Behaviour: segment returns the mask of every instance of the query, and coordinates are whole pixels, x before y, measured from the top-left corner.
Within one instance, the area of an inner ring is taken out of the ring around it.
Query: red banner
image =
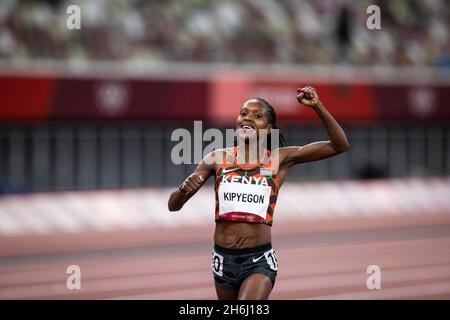
[[[0,77],[0,120],[37,120],[46,118],[48,114],[48,110],[51,105],[51,100],[55,82],[53,78],[45,77],[13,77]]]
[[[333,116],[340,120],[352,121],[386,119],[420,120],[443,119],[450,119],[450,109],[447,105],[450,98],[450,91],[448,87],[442,86],[422,86],[418,87],[409,85],[348,84],[331,81],[327,83],[310,84],[316,88],[321,100]],[[211,93],[209,113],[212,120],[225,123],[230,123],[234,122],[243,103],[254,97],[264,98],[276,109],[278,119],[284,122],[307,121],[318,121],[317,115],[310,108],[298,103],[296,99],[296,89],[307,84],[289,80],[262,80],[244,75],[228,74],[220,74],[213,78],[211,86]]]
[[[115,79],[58,78],[48,77],[5,77],[0,77],[0,120],[7,121],[36,120],[167,120],[171,121],[186,120],[207,120],[207,82],[190,80],[182,81],[157,80]]]
[[[202,80],[137,79],[75,78],[45,76],[0,76],[0,121],[53,120],[136,120],[181,121],[206,120],[226,124],[233,124],[244,102],[254,97],[263,98],[274,106],[279,120],[283,122],[300,121],[315,121],[319,120],[313,111],[297,102],[296,97],[296,88],[307,84],[288,79],[268,77],[269,80],[243,73],[218,73]],[[415,120],[450,119],[450,109],[447,104],[450,99],[450,91],[448,86],[440,85],[418,86],[411,85],[349,84],[331,81],[310,84],[316,88],[322,102],[337,119],[346,121],[388,119]]]

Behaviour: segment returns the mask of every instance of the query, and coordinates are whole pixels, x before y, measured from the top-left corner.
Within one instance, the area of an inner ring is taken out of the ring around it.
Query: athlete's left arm
[[[314,161],[328,158],[348,150],[350,146],[346,136],[342,128],[321,102],[315,89],[309,85],[301,89],[298,89],[298,93],[297,100],[301,103],[310,107],[315,111],[322,121],[325,127],[329,137],[329,141],[321,141],[315,142],[299,147],[290,147],[280,148],[280,155],[281,165],[288,167],[300,163]]]

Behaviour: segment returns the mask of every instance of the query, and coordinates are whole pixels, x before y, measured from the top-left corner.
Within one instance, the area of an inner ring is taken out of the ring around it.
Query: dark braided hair
[[[265,110],[268,116],[268,124],[272,125],[272,129],[277,129],[281,131],[276,124],[276,113],[274,109],[270,103],[263,99],[257,97],[249,100],[256,100]],[[282,133],[280,131],[279,134],[279,147],[283,147],[285,144],[285,139]],[[271,136],[272,135],[268,134],[267,139],[267,149],[271,151],[272,151],[271,140]],[[238,145],[237,141],[237,137],[235,137],[234,140],[234,146]]]
[[[273,126],[272,127],[273,129],[277,129],[281,131],[276,124],[276,113],[274,109],[270,103],[265,100],[261,98],[253,98],[257,101],[264,107],[268,115],[268,123]],[[285,144],[285,139],[283,135],[279,131],[279,147],[283,147]],[[271,149],[271,139],[270,135],[268,135],[267,140],[267,146],[270,151]]]

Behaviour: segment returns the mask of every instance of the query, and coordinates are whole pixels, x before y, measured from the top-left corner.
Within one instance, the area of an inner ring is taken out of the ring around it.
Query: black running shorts
[[[243,281],[250,275],[256,273],[260,273],[269,277],[272,282],[273,287],[277,274],[278,265],[276,253],[270,243],[264,245],[252,248],[236,249],[228,249],[215,245],[213,250],[211,266],[216,285],[224,289],[238,291]]]

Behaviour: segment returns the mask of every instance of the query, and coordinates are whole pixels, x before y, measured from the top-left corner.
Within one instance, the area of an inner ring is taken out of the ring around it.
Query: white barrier
[[[201,226],[212,224],[214,220],[214,195],[212,186],[205,186],[178,212],[168,212],[167,201],[173,188],[128,189],[121,191],[97,191],[42,193],[23,195],[9,195],[0,197],[0,236],[10,236],[61,233],[73,233],[89,231],[136,230],[145,228],[156,229],[183,226]],[[303,221],[319,221],[323,219],[341,219],[359,217],[407,216],[416,215],[450,215],[450,177],[443,178],[419,178],[355,181],[292,183],[286,183],[281,189],[274,217],[274,227],[278,222]]]

